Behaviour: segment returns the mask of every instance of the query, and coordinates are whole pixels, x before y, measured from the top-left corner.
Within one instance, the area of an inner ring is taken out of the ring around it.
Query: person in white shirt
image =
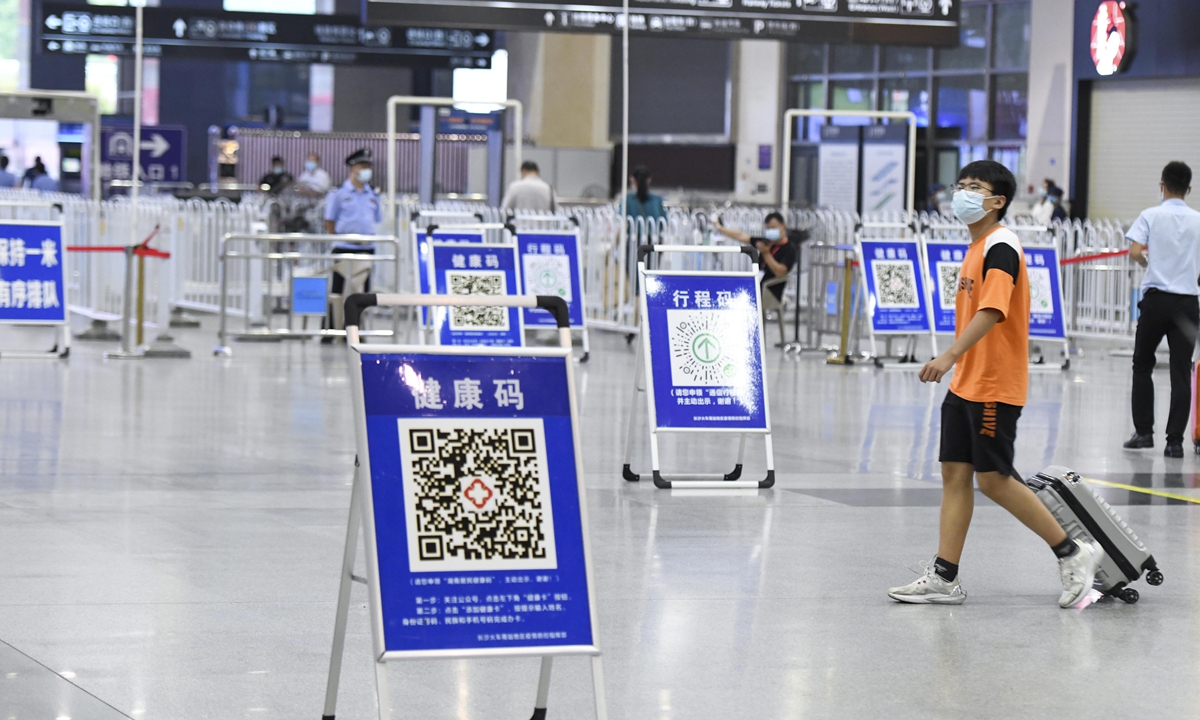
[[[521,166],[521,178],[511,183],[501,203],[502,208],[508,210],[520,210],[550,212],[555,211],[557,204],[553,190],[549,184],[540,177],[538,165],[532,161],[524,161]]]
[[[1153,448],[1154,392],[1152,373],[1156,363],[1155,352],[1165,335],[1170,352],[1171,399],[1166,429],[1165,457],[1183,458],[1182,440],[1190,415],[1191,390],[1190,385],[1191,364],[1200,318],[1200,214],[1183,201],[1191,191],[1192,171],[1185,163],[1174,161],[1164,168],[1160,182],[1161,204],[1144,211],[1126,234],[1130,244],[1129,257],[1147,269],[1142,283],[1133,359],[1132,414],[1136,432],[1123,446],[1128,449]]]
[[[303,195],[314,197],[325,197],[331,189],[331,179],[329,175],[320,165],[320,156],[315,153],[310,153],[307,157],[303,171],[297,179],[294,186],[297,192]]]
[[[1044,180],[1043,185],[1039,193],[1039,200],[1032,209],[1031,214],[1037,225],[1045,226],[1049,226],[1052,222],[1055,211],[1056,204],[1051,196],[1053,190],[1057,187],[1053,180],[1048,178]]]

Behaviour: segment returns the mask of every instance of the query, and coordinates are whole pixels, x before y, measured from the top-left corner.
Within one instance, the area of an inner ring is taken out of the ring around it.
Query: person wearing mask
[[[1051,222],[1065,222],[1070,218],[1062,205],[1063,191],[1060,187],[1055,186],[1048,191],[1047,198],[1052,204]]]
[[[806,232],[798,230],[789,231],[781,213],[773,212],[765,217],[763,235],[755,237],[745,233],[724,227],[718,217],[715,229],[722,234],[738,242],[754,246],[759,251],[759,264],[764,273],[763,287],[765,291],[762,296],[764,309],[778,310],[782,308],[782,299],[786,282],[771,282],[779,278],[785,279],[797,262],[801,243],[808,238]]]
[[[553,189],[547,182],[540,177],[539,167],[535,161],[524,161],[520,168],[520,179],[510,184],[500,206],[506,210],[518,210],[548,212],[553,212],[557,205]]]
[[[37,191],[44,192],[57,192],[59,189],[58,181],[49,175],[45,166],[40,163],[34,167],[35,172],[30,182],[30,188]]]
[[[259,183],[260,189],[271,194],[276,195],[293,182],[293,176],[286,171],[283,158],[279,156],[274,156],[271,161],[271,170],[261,178]]]
[[[1052,197],[1053,191],[1057,190],[1059,200],[1063,194],[1052,179],[1046,178],[1038,194],[1038,201],[1032,209],[1031,214],[1037,225],[1048,226],[1052,223],[1055,209],[1055,202]]]
[[[375,235],[377,224],[382,221],[380,197],[371,186],[372,176],[372,152],[364,147],[346,158],[346,164],[349,168],[349,176],[343,184],[328,194],[325,205],[325,231],[330,234]],[[350,262],[349,267],[350,281],[347,289],[347,279],[341,272],[333,271],[330,293],[337,295],[347,295],[357,292],[370,292],[370,276],[369,267],[363,271],[354,266],[368,264]],[[335,242],[332,249],[332,254],[375,254],[374,244]],[[332,338],[323,338],[323,342],[332,342]],[[333,327],[334,318],[331,314],[330,322]]]
[[[6,155],[0,155],[0,188],[13,188],[17,186],[18,181],[16,176],[10,172],[8,172],[8,168],[10,161]]]
[[[960,170],[952,201],[954,215],[969,228],[971,242],[963,259],[956,297],[955,341],[946,351],[920,369],[919,380],[937,384],[953,369],[954,373],[941,408],[939,459],[943,486],[937,552],[921,577],[910,584],[889,589],[888,596],[901,603],[959,605],[968,599],[959,577],[959,565],[976,503],[975,481],[981,492],[1041,538],[1058,559],[1062,589],[1058,605],[1069,609],[1088,596],[1105,551],[1092,539],[1071,539],[1035,493],[1021,481],[1014,467],[1017,424],[1028,395],[1030,307],[1029,275],[1018,236],[1002,224],[1016,191],[1016,181],[1009,169],[992,160],[971,162]]]
[[[930,187],[926,202],[926,212],[933,214],[940,213],[947,199],[945,186],[940,183],[935,183]]]
[[[650,192],[651,176],[649,169],[643,165],[638,165],[631,174],[631,182],[636,188],[635,192],[628,193],[626,199],[626,216],[635,218],[639,217],[656,220],[667,217],[662,197]]]
[[[332,187],[331,179],[328,173],[320,166],[320,157],[315,153],[310,153],[306,159],[304,170],[297,179],[294,186],[297,192],[303,195],[311,197],[325,197]]]
[[[1164,167],[1159,185],[1161,204],[1143,211],[1125,236],[1130,242],[1129,257],[1146,269],[1141,288],[1142,296],[1134,346],[1131,406],[1135,432],[1123,446],[1129,449],[1152,448],[1155,417],[1153,371],[1156,364],[1155,353],[1164,336],[1169,341],[1171,396],[1166,429],[1165,457],[1183,458],[1183,437],[1190,415],[1190,384],[1191,364],[1200,324],[1200,305],[1197,298],[1200,293],[1200,213],[1184,203],[1191,190],[1192,170],[1185,164],[1174,160]]]

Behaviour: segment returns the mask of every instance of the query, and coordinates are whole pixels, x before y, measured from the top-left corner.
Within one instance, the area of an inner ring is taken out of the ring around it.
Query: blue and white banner
[[[571,232],[534,232],[517,234],[517,244],[521,265],[524,294],[557,296],[562,298],[568,305],[571,328],[580,328],[584,326],[583,286],[577,233]],[[556,327],[556,322],[552,314],[543,309],[525,309],[525,322],[526,326],[545,327]]]
[[[909,334],[930,332],[930,323],[925,291],[925,279],[921,270],[919,244],[914,240],[862,240],[860,244],[864,264],[863,269],[870,301],[869,306],[873,333],[879,334]]]
[[[520,277],[515,244],[491,245],[433,241],[429,245],[429,271],[434,295],[520,295]],[[520,309],[497,306],[458,306],[454,307],[435,307],[433,311],[435,332],[441,345],[477,345],[499,347],[521,347],[524,341],[523,316]]]
[[[645,346],[648,376],[651,381],[651,427],[658,429],[690,429],[760,431],[770,430],[763,364],[761,319],[757,274],[696,274],[662,272],[644,274]]]
[[[361,354],[361,406],[365,411],[366,448],[359,447],[369,479],[369,511],[385,653],[401,655],[438,652],[466,655],[533,648],[594,648],[595,641],[577,432],[574,421],[568,351],[471,352],[462,350],[405,348],[405,352]]]
[[[1066,339],[1065,333],[1063,299],[1061,291],[1058,253],[1056,247],[1023,247],[1030,290],[1030,337],[1056,339]]]
[[[64,266],[65,254],[61,224],[31,221],[14,221],[0,220],[0,323],[61,324],[67,322]]]
[[[937,242],[925,242],[926,263],[929,276],[927,280],[930,284],[932,301],[932,313],[935,333],[955,334],[956,330],[956,299],[961,267],[968,245],[961,243]]]

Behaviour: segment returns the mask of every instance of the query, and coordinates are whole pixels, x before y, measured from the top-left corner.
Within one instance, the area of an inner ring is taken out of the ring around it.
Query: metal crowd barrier
[[[345,337],[345,330],[331,328],[295,329],[290,293],[293,279],[301,274],[308,276],[326,275],[337,270],[346,278],[346,291],[352,287],[351,278],[363,263],[381,268],[371,278],[372,287],[386,292],[396,288],[401,274],[402,249],[400,240],[392,236],[290,234],[231,234],[221,238],[219,253],[220,287],[218,309],[218,345],[213,352],[219,355],[232,355],[227,338],[259,340],[305,339],[315,337]],[[349,253],[331,254],[334,242],[389,246],[392,251],[387,254]],[[241,332],[229,332],[227,320],[232,299],[245,321]],[[392,330],[362,330],[361,335],[392,337],[398,333],[398,317],[394,317]],[[287,327],[273,328],[269,319],[276,314],[287,315]],[[339,307],[341,295],[328,293],[329,302]],[[251,317],[265,317],[256,327],[252,322]],[[239,261],[231,266],[230,259]]]

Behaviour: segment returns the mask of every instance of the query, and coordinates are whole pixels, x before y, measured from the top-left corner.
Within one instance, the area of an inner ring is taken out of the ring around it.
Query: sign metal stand
[[[63,240],[63,224],[61,219],[53,221],[31,220],[0,220],[0,324],[19,326],[57,326],[60,330],[60,338],[54,347],[48,352],[0,351],[0,357],[22,359],[66,359],[71,351],[65,280],[66,249]]]
[[[753,247],[644,245],[639,248],[638,271],[641,288],[641,333],[626,442],[622,477],[634,483],[641,479],[631,468],[641,376],[645,377],[653,481],[656,487],[669,490],[676,483],[700,489],[771,488],[775,480],[766,376],[763,367],[764,344],[758,270],[731,272],[646,270],[646,256],[655,253],[745,253],[757,264],[758,253]],[[739,433],[738,461],[730,473],[663,474],[660,469],[658,434],[663,433]],[[751,433],[764,435],[767,475],[762,481],[741,479],[746,439]]]
[[[541,656],[533,720],[545,720],[553,656],[590,655],[597,720],[608,720],[590,549],[568,311],[561,297],[513,295],[500,297],[357,294],[346,299],[345,312],[356,421],[357,452],[323,719],[334,720],[352,583],[367,585],[374,648],[377,707],[380,720],[392,717],[386,665],[392,660]],[[431,306],[538,307],[553,313],[559,333],[559,348],[435,347],[361,344],[358,330],[363,312],[371,306]],[[462,465],[448,503],[435,503],[438,513],[429,513],[429,478],[438,476],[434,495],[445,489],[441,474],[447,463],[463,463],[458,442],[472,442],[473,456],[506,457],[510,462],[493,477]],[[497,394],[459,396],[457,380],[455,403],[441,402],[438,387],[465,373],[496,380]],[[476,526],[485,532],[473,537],[435,532],[436,523],[450,520],[455,531]],[[366,555],[366,577],[353,574],[360,526]],[[454,592],[485,596],[486,608],[467,608],[479,598],[443,597]],[[507,541],[502,553],[476,543]],[[514,515],[537,518],[524,525],[505,519]]]
[[[916,234],[904,238],[904,233],[913,229],[905,223],[866,223],[859,226],[856,233],[858,258],[867,298],[871,351],[876,367],[917,370],[922,366],[915,361],[916,339],[922,335],[929,335],[933,357],[937,357],[937,344],[931,327],[929,282],[920,241]],[[899,363],[884,363],[878,352],[877,336],[906,336],[907,344]],[[865,237],[864,230],[894,230],[899,237]]]

